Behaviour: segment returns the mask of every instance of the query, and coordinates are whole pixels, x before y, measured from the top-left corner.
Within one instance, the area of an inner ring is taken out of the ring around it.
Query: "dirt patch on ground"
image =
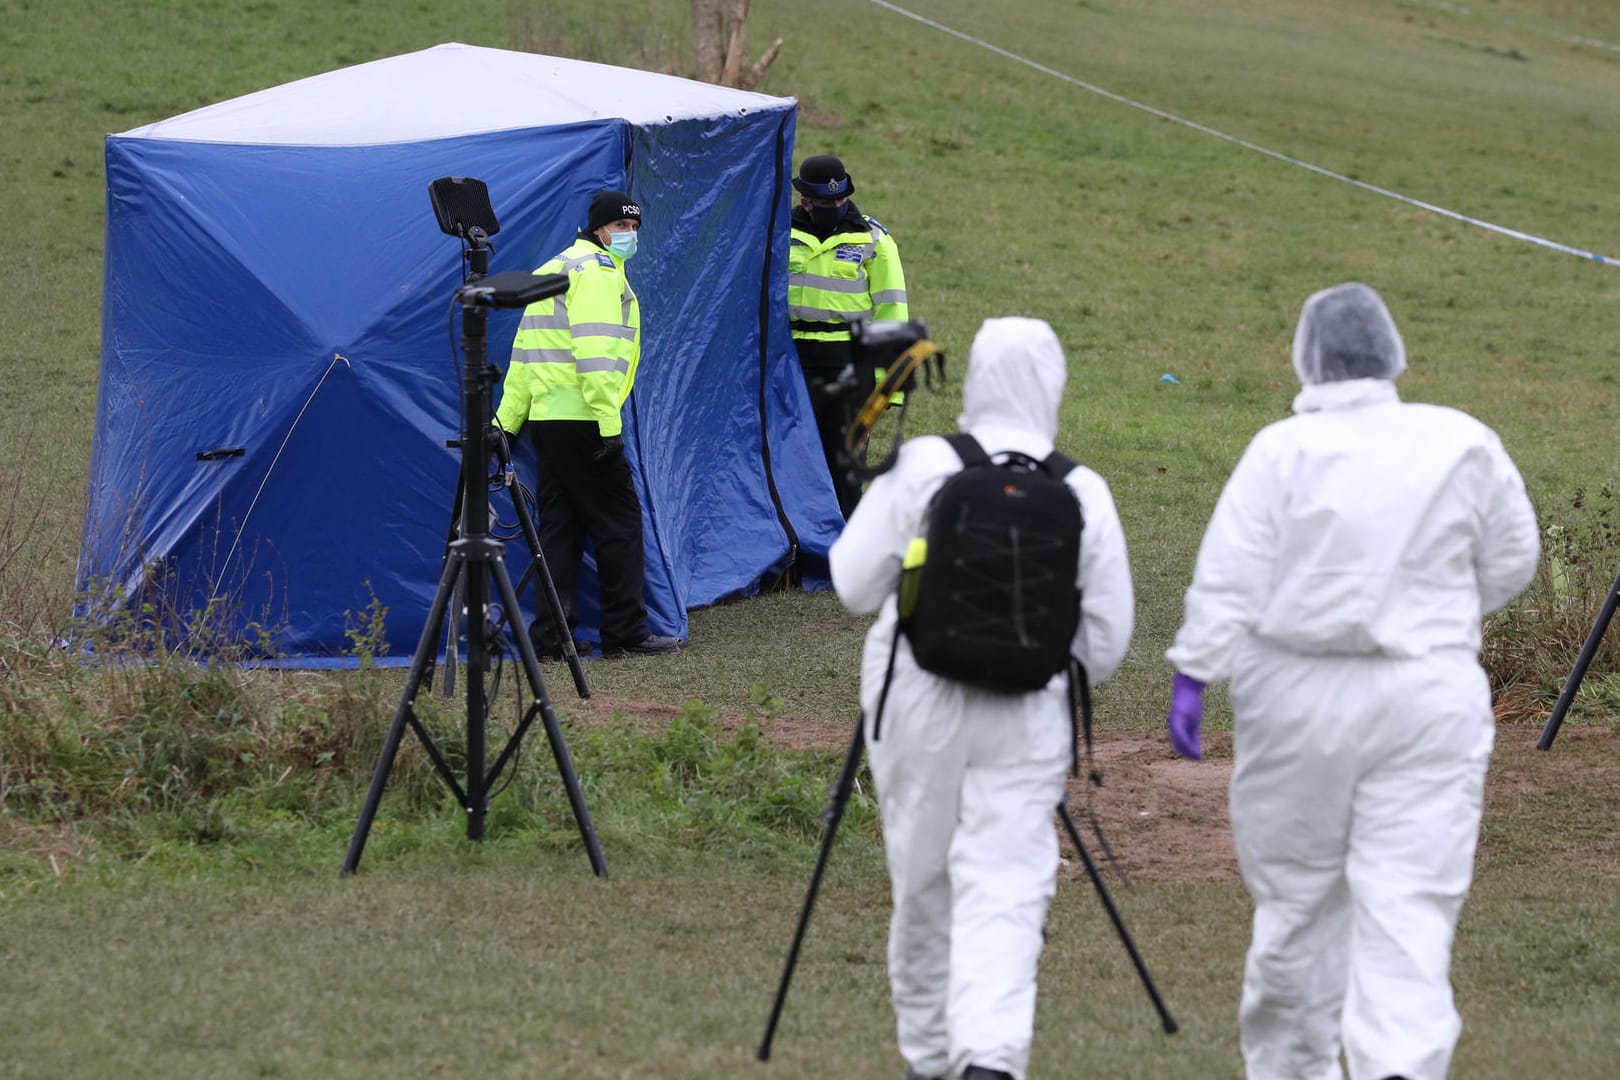
[[[1174,757],[1166,740],[1134,734],[1099,736],[1094,747],[1094,759],[1102,777],[1100,787],[1083,778],[1069,782],[1069,806],[1082,840],[1101,867],[1104,855],[1088,823],[1087,800],[1120,868],[1129,879],[1159,882],[1231,882],[1239,879],[1227,808],[1227,791],[1232,769],[1230,735],[1211,731],[1203,737],[1204,761],[1197,762]],[[1072,872],[1085,873],[1077,859]]]
[[[622,723],[641,733],[656,734],[665,731],[674,719],[682,713],[682,708],[651,701],[616,697],[593,692],[593,697],[581,700],[568,699],[565,704],[556,705],[573,720],[586,726],[595,726],[617,722]],[[717,714],[716,719],[725,731],[733,732],[742,724],[743,717],[724,718]]]

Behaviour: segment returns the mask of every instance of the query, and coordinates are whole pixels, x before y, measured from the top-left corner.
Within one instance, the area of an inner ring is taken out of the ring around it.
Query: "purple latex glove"
[[[1202,760],[1200,733],[1202,718],[1202,693],[1206,684],[1179,672],[1174,675],[1172,687],[1172,700],[1167,720],[1170,741],[1173,749],[1180,756],[1194,760]]]

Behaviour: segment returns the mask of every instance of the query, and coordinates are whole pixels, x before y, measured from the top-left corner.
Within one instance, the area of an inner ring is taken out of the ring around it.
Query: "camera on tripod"
[[[845,415],[842,457],[839,465],[861,480],[870,479],[892,467],[902,441],[906,399],[895,397],[915,388],[917,369],[922,368],[925,384],[932,388],[934,373],[944,379],[944,355],[929,338],[926,325],[919,321],[863,320],[850,324],[853,359],[833,383],[845,404]],[[892,404],[898,406],[890,449],[876,465],[867,464],[867,448],[875,426]]]
[[[879,320],[858,320],[849,324],[852,348],[852,358],[834,379],[824,384],[824,393],[858,402],[875,391],[879,382],[878,371],[890,368],[911,348],[928,339],[927,326],[920,321]],[[915,389],[915,368],[908,368],[904,376],[889,393]],[[939,369],[943,374],[943,354],[935,353],[940,358]],[[932,374],[925,370],[925,379],[931,386]]]

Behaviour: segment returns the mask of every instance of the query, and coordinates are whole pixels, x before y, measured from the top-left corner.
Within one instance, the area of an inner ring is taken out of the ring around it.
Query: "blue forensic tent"
[[[462,247],[436,227],[427,187],[438,176],[472,176],[486,181],[499,222],[489,272],[533,269],[571,242],[597,189],[628,189],[644,209],[641,250],[627,268],[643,307],[643,356],[625,430],[644,511],[649,616],[654,633],[685,635],[687,608],[750,592],[793,568],[807,584],[825,584],[825,553],[842,526],[788,331],[785,292],[794,101],[661,75],[512,51],[448,44],[288,83],[107,138],[108,209],[100,386],[78,581],[92,611],[177,611],[183,627],[208,610],[211,640],[259,639],[268,655],[314,665],[344,652],[363,612],[384,604],[390,657],[402,663],[413,651],[439,578],[458,476],[460,324],[452,298],[464,275]],[[497,311],[489,321],[488,358],[504,369],[519,312]],[[588,637],[594,632],[594,576],[588,566],[581,592]],[[506,553],[515,581],[530,557],[520,539]],[[525,446],[518,476],[532,486],[534,462]],[[495,494],[493,507],[513,523],[510,500]]]

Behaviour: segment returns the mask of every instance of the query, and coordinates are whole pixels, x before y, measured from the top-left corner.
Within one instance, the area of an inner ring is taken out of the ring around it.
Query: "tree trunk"
[[[720,82],[725,56],[725,21],[723,4],[726,0],[691,0],[697,79],[713,83]]]
[[[779,54],[783,40],[778,37],[753,65],[746,67],[746,22],[752,0],[691,0],[697,78],[704,81],[751,90],[761,79]]]

